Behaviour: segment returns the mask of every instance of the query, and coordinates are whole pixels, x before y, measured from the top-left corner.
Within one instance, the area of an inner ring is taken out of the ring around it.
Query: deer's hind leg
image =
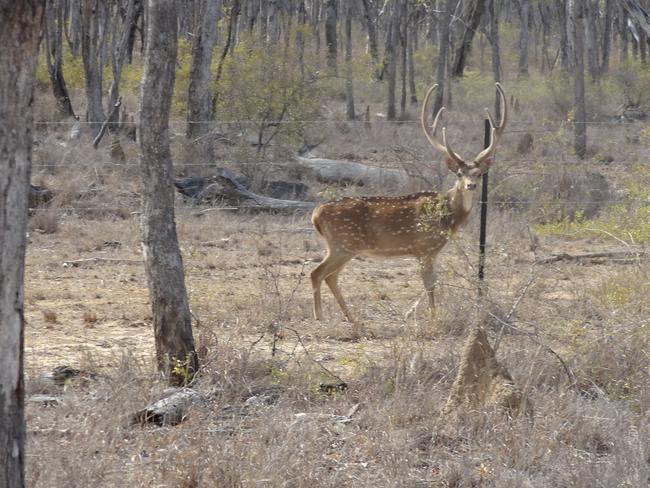
[[[337,284],[338,274],[348,261],[352,259],[353,255],[333,252],[330,250],[324,260],[312,271],[311,275],[314,303],[314,317],[318,320],[322,320],[321,287],[323,279],[327,283],[336,299],[339,306],[348,320],[351,320],[348,310]]]
[[[346,318],[349,322],[353,322],[353,321],[339,287],[338,286],[338,277],[343,265],[337,271],[329,275],[325,280],[336,300],[339,306]]]

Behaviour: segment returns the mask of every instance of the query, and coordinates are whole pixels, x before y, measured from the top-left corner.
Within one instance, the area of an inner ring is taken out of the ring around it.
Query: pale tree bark
[[[63,0],[68,10],[69,17],[67,22],[67,26],[64,31],[67,43],[73,56],[78,56],[81,45],[81,37],[82,33],[81,22],[81,0],[69,0],[69,5],[67,0]]]
[[[440,36],[439,43],[439,50],[436,67],[436,82],[438,85],[435,95],[433,111],[435,115],[444,104],[445,84],[447,61],[449,50],[449,41],[451,17],[454,3],[454,0],[445,0],[444,12],[440,12],[440,27],[439,32]]]
[[[158,367],[172,384],[183,384],[190,380],[198,368],[191,325],[191,316],[184,279],[184,270],[177,237],[174,212],[174,193],[168,125],[175,74],[177,50],[176,0],[148,0],[148,14],[147,45],[141,91],[140,124],[139,128],[143,185],[142,202],[141,237],[147,279],[152,307],[157,361]]]
[[[574,46],[574,82],[575,98],[574,121],[574,148],[577,156],[582,159],[586,156],[586,115],[585,96],[584,67],[585,7],[584,0],[573,0],[572,23]]]
[[[116,15],[113,20],[114,24],[111,49],[111,63],[113,78],[109,91],[109,107],[113,107],[119,98],[119,89],[123,67],[128,57],[129,46],[134,35],[137,22],[137,18],[140,13],[138,6],[138,0],[128,0],[125,11],[125,15],[121,26],[122,30],[120,33],[118,27],[119,23]],[[115,121],[119,120],[119,113],[114,113]]]
[[[408,40],[409,36],[408,27],[408,0],[400,0],[400,4],[399,8],[400,12],[399,19],[399,35],[401,74],[401,83],[400,112],[402,117],[404,117],[406,113],[407,89],[407,84],[408,68],[407,64],[408,60]]]
[[[355,120],[356,118],[354,99],[352,63],[352,22],[353,6],[352,2],[348,2],[345,6],[345,60],[346,65],[345,67],[346,109],[347,120]]]
[[[81,43],[85,79],[87,106],[87,120],[90,124],[93,138],[98,134],[105,119],[105,115],[102,103],[102,91],[104,58],[108,24],[108,4],[101,0],[81,0],[81,26],[82,30]]]
[[[413,106],[418,104],[416,85],[415,80],[415,68],[414,55],[416,48],[415,44],[417,40],[417,32],[412,32],[414,33],[409,34],[407,39],[408,47],[407,53],[408,61],[408,78],[410,98],[410,102]]]
[[[568,73],[571,66],[571,63],[569,54],[570,50],[569,45],[568,27],[569,25],[567,13],[567,5],[565,0],[556,0],[556,6],[560,36],[560,64],[562,71]]]
[[[619,61],[623,63],[627,62],[628,56],[628,48],[629,44],[627,23],[628,21],[628,16],[627,11],[622,5],[618,7],[620,8],[619,17],[619,24],[620,46]]]
[[[333,74],[337,74],[337,55],[338,51],[337,30],[337,5],[336,0],[325,0],[325,37],[327,49],[327,65]]]
[[[614,13],[614,0],[605,0],[605,8],[603,32],[602,47],[602,61],[600,70],[601,74],[607,73],[609,69],[609,65],[612,40],[612,29]]]
[[[375,79],[379,80],[382,74],[380,66],[379,53],[376,21],[377,23],[377,6],[375,0],[362,0],[364,9],[364,20],[366,25],[368,42],[368,51],[371,56],[375,67],[374,74]]]
[[[305,40],[304,35],[307,22],[307,14],[305,0],[299,0],[297,19],[298,27],[296,33],[296,48],[301,77],[301,81],[304,81],[305,77],[305,64],[304,60],[305,50]]]
[[[489,26],[489,39],[491,47],[491,51],[492,69],[495,82],[502,82],[502,70],[500,57],[499,34],[499,25],[498,14],[495,10],[494,5],[495,0],[489,0],[488,6]],[[501,106],[499,102],[499,96],[495,95],[495,116],[497,120],[501,120]]]
[[[551,4],[543,2],[539,2],[538,7],[540,17],[540,21],[542,25],[542,39],[541,54],[542,58],[540,71],[543,75],[547,70],[552,72],[555,61],[552,61],[549,52],[549,41],[551,34],[552,27],[555,23],[552,16],[553,12],[553,8]]]
[[[32,109],[35,75],[43,12],[43,1],[29,0],[0,0],[0,68],[0,162],[0,488],[24,488],[25,436],[23,360],[24,344],[24,265],[28,203],[28,192],[31,168],[32,142]]]
[[[588,0],[585,5],[586,13],[585,11],[586,20],[585,24],[586,28],[586,43],[587,63],[588,69],[591,79],[595,82],[599,78],[600,72],[598,35],[599,0]]]
[[[199,15],[198,30],[195,34],[193,40],[188,97],[187,121],[188,121],[186,135],[187,139],[196,139],[209,133],[209,123],[212,117],[212,109],[213,105],[211,89],[211,69],[213,49],[215,45],[217,36],[217,23],[221,7],[221,0],[201,0],[199,7]]]
[[[397,55],[396,46],[399,36],[399,8],[393,5],[393,10],[390,14],[390,18],[387,29],[387,33],[385,49],[385,66],[387,81],[387,120],[396,120],[396,73]]]

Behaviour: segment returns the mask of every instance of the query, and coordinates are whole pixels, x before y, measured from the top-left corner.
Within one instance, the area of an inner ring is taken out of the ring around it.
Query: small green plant
[[[195,372],[192,365],[193,364],[192,357],[193,353],[188,353],[183,360],[174,357],[173,360],[174,365],[171,371],[172,376],[177,384],[184,386],[190,383],[194,376]]]

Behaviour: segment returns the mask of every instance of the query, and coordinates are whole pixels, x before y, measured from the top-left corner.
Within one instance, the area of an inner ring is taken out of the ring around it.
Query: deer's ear
[[[481,172],[483,174],[487,173],[490,168],[492,163],[492,159],[488,157],[479,163],[477,165]]]
[[[450,171],[454,173],[457,173],[460,168],[459,164],[452,158],[450,157],[445,157],[444,162]]]

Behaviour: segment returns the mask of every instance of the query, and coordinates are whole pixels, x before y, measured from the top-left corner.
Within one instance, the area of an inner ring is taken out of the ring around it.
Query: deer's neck
[[[466,191],[462,190],[458,182],[452,189],[447,192],[447,196],[454,223],[453,224],[454,230],[456,229],[465,221],[471,210],[473,202],[473,191]]]

